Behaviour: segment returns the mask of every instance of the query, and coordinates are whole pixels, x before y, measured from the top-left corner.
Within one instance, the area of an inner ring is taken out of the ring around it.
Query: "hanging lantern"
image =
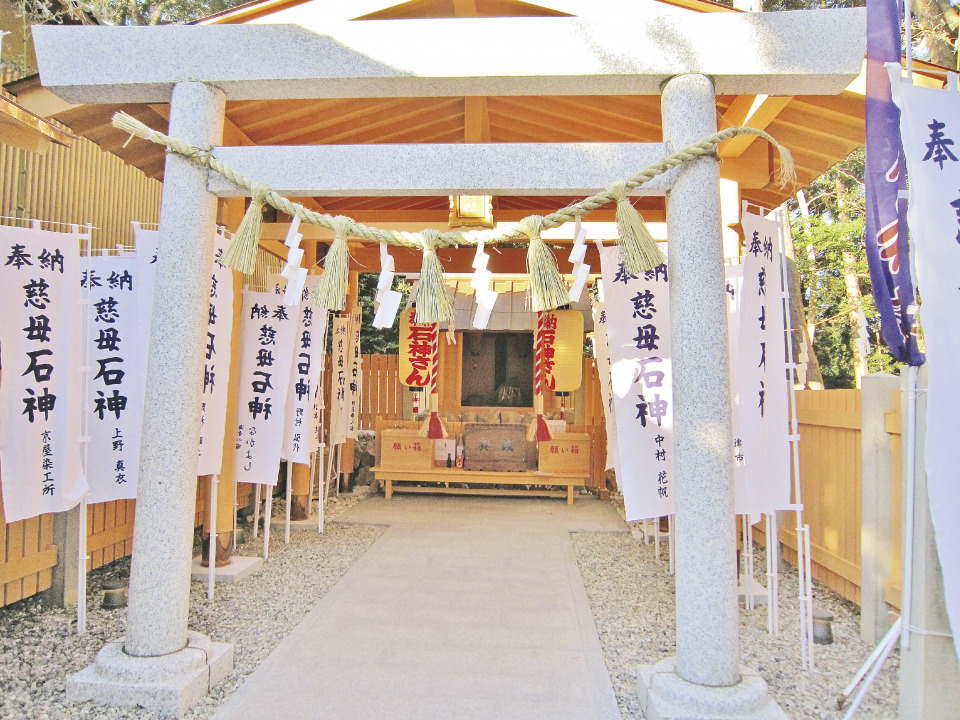
[[[537,343],[539,347],[543,390],[558,393],[570,393],[580,388],[582,382],[584,321],[582,313],[575,310],[557,310],[543,313],[543,324],[538,323],[538,332]]]

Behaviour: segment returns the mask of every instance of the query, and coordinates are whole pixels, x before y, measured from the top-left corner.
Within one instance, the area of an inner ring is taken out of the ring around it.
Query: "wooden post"
[[[353,438],[347,438],[341,447],[341,458],[340,464],[342,479],[339,480],[341,492],[352,492],[352,476],[354,464],[354,442]],[[352,269],[349,273],[349,280],[345,308],[345,312],[351,312],[357,307],[359,290],[358,288],[359,272]]]
[[[311,485],[310,465],[306,464],[294,463],[292,469],[292,479],[290,516],[291,520],[305,520],[309,517]],[[316,243],[305,239],[301,245],[304,251],[302,266],[313,270],[317,260]]]

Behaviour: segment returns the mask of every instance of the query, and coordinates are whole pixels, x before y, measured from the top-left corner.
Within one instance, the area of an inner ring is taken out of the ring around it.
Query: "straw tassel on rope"
[[[628,275],[638,276],[641,272],[650,270],[666,262],[665,256],[646,227],[642,218],[627,196],[626,182],[618,182],[610,186],[611,194],[616,200],[616,218],[620,235],[619,249],[621,261]]]
[[[416,303],[416,323],[440,323],[450,321],[454,318],[454,308],[447,294],[443,279],[443,269],[435,251],[440,239],[440,232],[434,229],[426,229],[418,233],[423,249],[423,257]]]
[[[253,185],[251,201],[236,233],[224,252],[220,261],[222,265],[248,275],[253,274],[261,231],[263,207],[272,191],[270,187],[264,183],[257,182]]]
[[[338,312],[344,311],[349,280],[349,271],[350,259],[347,238],[354,227],[354,222],[351,218],[344,216],[335,216],[332,220],[335,237],[331,246],[324,259],[324,270],[314,288],[313,297],[314,304],[319,307]]]
[[[526,262],[531,284],[530,289],[534,311],[543,311],[555,309],[570,302],[568,289],[560,274],[555,256],[540,236],[543,219],[540,215],[532,215],[519,222],[518,230],[527,236],[529,240]]]

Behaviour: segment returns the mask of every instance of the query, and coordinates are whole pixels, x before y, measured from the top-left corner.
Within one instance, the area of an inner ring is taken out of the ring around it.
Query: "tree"
[[[112,25],[153,25],[189,22],[224,10],[240,4],[246,0],[16,0],[18,13],[35,23],[45,24],[56,23],[94,23]]]
[[[812,183],[790,206],[794,213],[792,228],[797,246],[807,251],[798,253],[797,264],[801,277],[807,320],[814,348],[820,362],[825,388],[852,388],[858,386],[859,377],[867,372],[890,371],[900,367],[880,340],[878,315],[873,300],[864,244],[864,201],[863,172],[864,150],[860,148]]]

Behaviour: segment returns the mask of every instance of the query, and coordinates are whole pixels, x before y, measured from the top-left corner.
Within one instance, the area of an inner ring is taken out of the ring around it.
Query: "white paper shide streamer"
[[[0,315],[0,364],[3,368],[3,381],[0,385],[0,464],[3,470],[2,490],[5,521],[9,523],[47,513],[64,511],[76,505],[87,491],[80,460],[81,347],[80,270],[79,248],[82,236],[78,233],[64,233],[0,226],[0,280],[6,297],[11,298]]]
[[[623,491],[627,520],[637,520],[660,517],[674,513],[674,455],[672,378],[669,291],[666,265],[662,265],[637,277],[627,274],[620,261],[618,248],[612,247],[601,250],[601,263],[611,367],[611,381],[615,408],[620,472],[618,476]]]

